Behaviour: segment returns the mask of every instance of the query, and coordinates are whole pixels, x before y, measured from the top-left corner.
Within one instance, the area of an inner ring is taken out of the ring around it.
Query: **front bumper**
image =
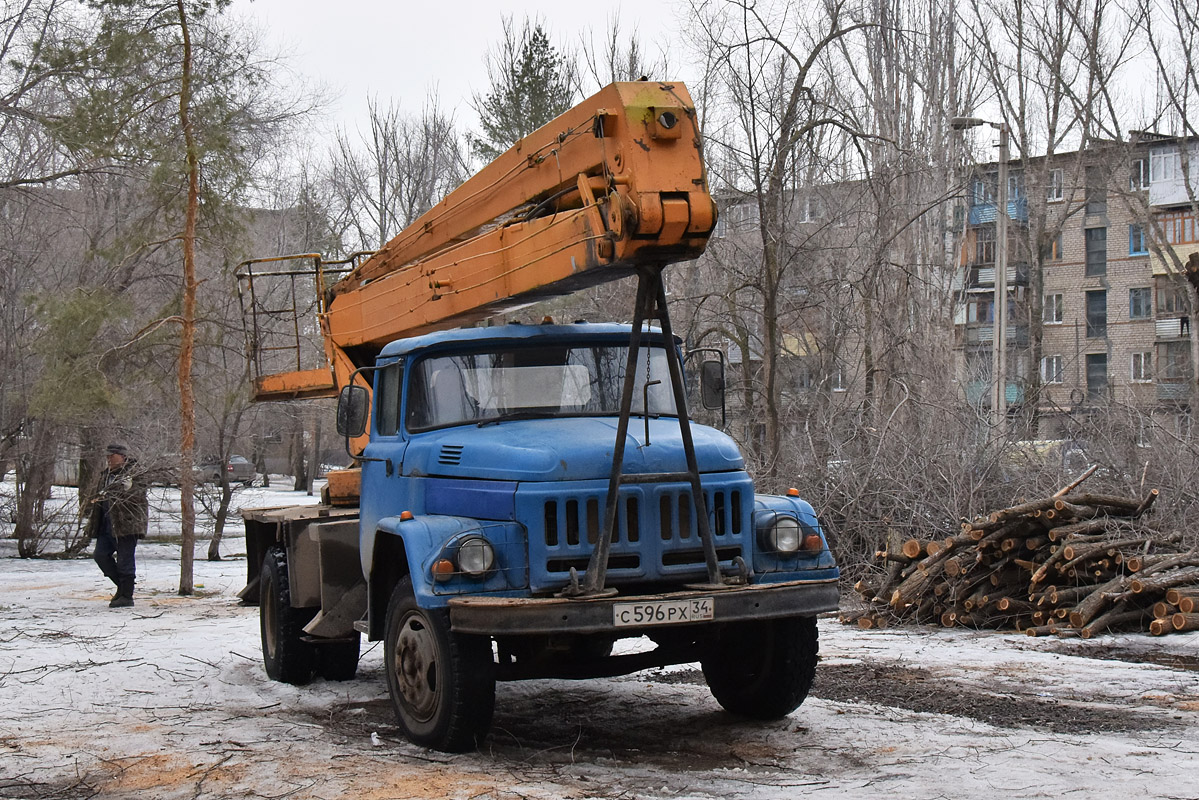
[[[459,597],[449,600],[451,627],[456,633],[499,636],[567,633],[588,634],[620,631],[621,636],[668,626],[616,627],[613,608],[618,604],[711,598],[714,604],[713,620],[675,623],[676,627],[814,615],[837,610],[839,598],[838,579],[830,579],[741,586],[712,590],[687,590],[661,594],[605,597],[588,599],[537,598]]]

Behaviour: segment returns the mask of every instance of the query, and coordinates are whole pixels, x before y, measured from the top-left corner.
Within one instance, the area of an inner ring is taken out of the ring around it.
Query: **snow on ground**
[[[1101,637],[1090,641],[1046,639],[986,632],[901,629],[865,632],[822,619],[822,660],[812,697],[789,718],[768,724],[735,719],[719,709],[695,667],[648,671],[611,680],[530,682],[500,685],[493,732],[480,752],[453,756],[417,748],[398,737],[387,698],[379,645],[366,642],[357,680],[293,687],[268,681],[260,663],[257,609],[240,606],[235,596],[246,578],[243,541],[228,537],[219,562],[206,562],[207,541],[197,543],[194,597],[179,597],[179,545],[147,539],[139,548],[139,576],[134,609],[108,609],[111,587],[90,560],[20,560],[10,539],[0,540],[0,800],[11,798],[757,798],[896,796],[919,798],[1199,798],[1199,635]],[[303,494],[252,489],[237,493],[237,505],[282,505],[312,501]],[[158,533],[170,532],[170,510],[158,515]],[[169,506],[171,490],[160,490],[157,505]]]

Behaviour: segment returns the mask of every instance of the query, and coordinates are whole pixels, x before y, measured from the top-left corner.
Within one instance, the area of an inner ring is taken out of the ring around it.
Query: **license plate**
[[[698,598],[694,599],[619,603],[614,605],[614,623],[615,627],[658,625],[710,620],[714,619],[714,604],[712,598]]]

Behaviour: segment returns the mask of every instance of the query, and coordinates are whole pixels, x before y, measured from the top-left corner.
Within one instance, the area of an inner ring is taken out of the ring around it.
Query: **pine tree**
[[[504,37],[496,49],[487,53],[486,62],[491,88],[484,96],[475,95],[472,105],[480,119],[481,133],[470,137],[471,150],[474,155],[487,161],[493,160],[523,137],[545,124],[572,106],[575,96],[575,70],[570,60],[554,48],[540,23],[531,23],[527,17],[518,35],[509,17],[504,23]]]

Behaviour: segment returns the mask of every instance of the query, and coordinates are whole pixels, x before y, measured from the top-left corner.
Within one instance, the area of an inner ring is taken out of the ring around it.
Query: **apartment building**
[[[1191,173],[1188,191],[1180,143],[1171,137],[1141,133],[1132,144],[1103,143],[1087,149],[1010,165],[1006,195],[1009,226],[1007,269],[1008,299],[1006,399],[1011,416],[1035,408],[1040,414],[1042,439],[1061,436],[1077,413],[1115,406],[1130,408],[1165,425],[1187,417],[1193,389],[1188,292],[1194,292],[1179,271],[1191,252],[1199,251],[1199,223],[1194,212],[1199,176]],[[955,329],[961,379],[968,401],[989,408],[994,345],[997,195],[995,164],[981,166],[972,180],[964,217]],[[1191,145],[1189,162],[1199,174],[1199,147]]]

